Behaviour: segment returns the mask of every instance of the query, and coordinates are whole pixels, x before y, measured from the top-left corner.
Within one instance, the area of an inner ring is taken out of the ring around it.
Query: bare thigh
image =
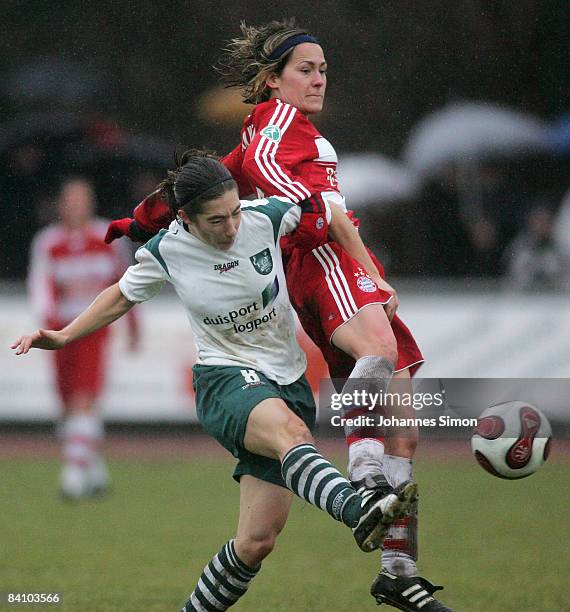
[[[281,460],[291,447],[304,443],[314,443],[313,439],[304,421],[290,410],[283,400],[276,398],[270,398],[262,401],[254,407],[249,416],[244,439],[244,446],[250,452],[267,457]]]

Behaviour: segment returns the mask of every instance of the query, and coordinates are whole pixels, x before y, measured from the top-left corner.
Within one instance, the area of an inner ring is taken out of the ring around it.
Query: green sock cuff
[[[344,524],[351,528],[355,528],[362,515],[362,508],[361,503],[362,499],[359,494],[354,494],[347,499],[341,511],[341,519]]]

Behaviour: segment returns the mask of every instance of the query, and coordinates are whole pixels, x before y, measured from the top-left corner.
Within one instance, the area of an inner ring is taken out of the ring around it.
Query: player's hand
[[[113,220],[109,225],[104,239],[105,243],[110,244],[114,240],[123,236],[127,236],[130,237],[130,231],[133,220],[132,218],[122,218],[124,219]]]
[[[43,329],[39,329],[31,334],[22,336],[12,344],[10,348],[16,349],[16,355],[26,354],[32,348],[37,348],[47,350],[54,350],[59,349],[67,344],[67,339],[66,335],[59,331],[47,330]]]
[[[388,283],[378,274],[370,274],[371,278],[375,282],[379,289],[388,293],[393,297],[384,307],[387,317],[391,322],[399,306],[399,299],[397,293],[392,286]]]

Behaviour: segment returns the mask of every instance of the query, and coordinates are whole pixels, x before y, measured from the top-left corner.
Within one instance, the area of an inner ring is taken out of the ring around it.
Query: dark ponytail
[[[232,189],[237,189],[237,185],[229,172],[214,153],[203,149],[188,149],[175,152],[176,169],[168,171],[166,179],[160,183],[159,188],[163,191],[174,217],[179,209],[183,209],[191,219],[200,213],[205,202],[218,198]]]

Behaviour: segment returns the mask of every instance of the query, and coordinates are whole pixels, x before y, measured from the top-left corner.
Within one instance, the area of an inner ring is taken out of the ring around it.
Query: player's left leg
[[[285,525],[291,504],[292,493],[284,488],[245,474],[240,480],[240,513],[236,537],[225,544],[204,569],[196,587],[183,608],[183,612],[198,611],[213,611],[226,610],[237,602],[245,593],[261,566],[261,562],[272,552],[277,537]]]
[[[394,521],[385,538],[381,560],[382,570],[371,585],[371,593],[378,603],[386,603],[405,611],[446,612],[451,610],[435,599],[434,592],[442,588],[434,585],[424,578],[418,575],[417,563],[418,553],[418,504],[416,500],[412,505],[405,516]],[[386,448],[383,463],[383,473],[390,486],[395,487],[413,477],[413,468],[412,459],[418,443],[418,428],[415,426],[387,427],[385,440]],[[390,389],[394,397],[402,398],[409,394],[413,394],[410,371],[406,368],[395,373]],[[417,416],[409,402],[400,402],[385,407],[387,417],[393,416],[398,419],[412,419]]]
[[[382,555],[382,566],[389,571],[399,576],[417,576],[417,568],[416,564],[418,551],[417,526],[418,505],[416,501],[406,516],[396,521],[387,534]],[[403,482],[413,477],[413,465],[412,461],[418,442],[418,426],[411,425],[399,427],[390,427],[386,429],[385,448],[383,463],[383,474],[390,485],[396,487]],[[396,397],[403,398],[406,394],[411,397],[413,393],[409,368],[395,373],[389,391]],[[384,407],[387,417],[394,417],[398,419],[413,419],[418,417],[410,403],[401,401]]]

